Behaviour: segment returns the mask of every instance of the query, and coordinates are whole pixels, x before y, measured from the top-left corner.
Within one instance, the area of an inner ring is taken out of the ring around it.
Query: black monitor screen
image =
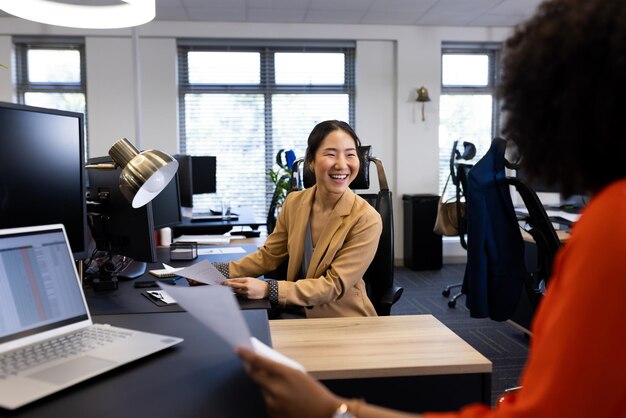
[[[119,179],[121,170],[118,166],[116,170],[97,169],[91,168],[87,170],[89,182],[88,187],[88,197],[90,208],[91,231],[98,250],[125,256],[137,261],[156,262],[156,247],[151,203],[139,208],[133,208],[130,203],[122,194],[119,188]],[[112,161],[107,157],[89,159],[90,164],[102,163]]]
[[[179,181],[179,189],[181,206],[190,208],[193,207],[192,163],[192,157],[188,155],[178,154],[173,156],[179,162],[179,167],[177,173]]]
[[[181,206],[180,201],[178,173],[168,184],[151,202],[152,206],[154,227],[158,229],[177,225],[182,222]]]
[[[4,228],[59,223],[65,226],[72,251],[76,260],[85,259],[88,255],[85,191],[83,114],[0,102],[0,228]]]
[[[192,156],[192,174],[193,194],[214,193],[216,192],[216,156]]]

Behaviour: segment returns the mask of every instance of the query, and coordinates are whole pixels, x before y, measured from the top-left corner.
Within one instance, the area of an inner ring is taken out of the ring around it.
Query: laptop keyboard
[[[42,364],[60,358],[68,358],[79,355],[99,347],[107,345],[115,341],[126,338],[132,334],[131,332],[104,327],[90,327],[78,331],[5,353],[0,355],[0,379],[6,379],[8,376],[15,375]]]

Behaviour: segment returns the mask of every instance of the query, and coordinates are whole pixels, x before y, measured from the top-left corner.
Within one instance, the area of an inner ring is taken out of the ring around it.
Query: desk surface
[[[142,292],[156,289],[134,288],[135,281],[142,280],[156,280],[151,274],[147,273],[135,280],[120,281],[118,290],[96,292],[89,286],[84,289],[87,301],[92,315],[143,313],[181,312],[184,310],[177,304],[158,306],[143,296]],[[200,255],[197,259],[190,261],[169,261],[169,247],[160,247],[157,251],[158,259],[162,261],[157,263],[149,263],[148,270],[155,269],[163,269],[162,262],[175,267],[182,267],[194,264],[204,259],[211,261],[227,261],[241,258],[244,254],[239,253],[233,254],[222,254]],[[239,305],[243,309],[271,309],[271,304],[266,300],[253,300],[238,298]],[[242,247],[248,253],[255,251],[258,247],[254,244],[236,244],[235,246]],[[176,286],[188,286],[187,280],[179,279]],[[218,248],[224,246],[212,246],[209,248]]]
[[[570,236],[570,232],[563,230],[557,230],[555,231],[561,243],[563,243],[567,242]],[[534,240],[532,236],[527,232],[523,230],[522,231],[522,236],[525,241],[530,242],[534,242]]]
[[[274,348],[301,363],[311,374],[319,379],[338,379],[480,373],[492,373],[492,363],[431,315],[408,315],[404,316],[283,320],[270,320],[270,330]]]
[[[229,220],[212,220],[200,222],[194,221],[190,218],[184,216],[181,224],[171,227],[173,238],[186,234],[222,234],[229,231],[236,226],[248,226],[255,230],[261,225],[265,225],[266,221],[257,219],[251,207],[241,207],[233,208],[233,212],[238,214],[238,218]]]
[[[132,417],[166,418],[175,417],[194,418],[266,417],[265,407],[258,387],[246,375],[241,362],[226,343],[185,312],[178,313],[117,315],[95,316],[94,322],[171,335],[184,338],[183,342],[167,350],[124,366],[40,400],[15,411],[0,410],[0,417],[41,418],[53,417],[74,418],[88,417],[93,418]],[[270,343],[266,312],[262,310],[242,311],[252,334],[266,343]]]

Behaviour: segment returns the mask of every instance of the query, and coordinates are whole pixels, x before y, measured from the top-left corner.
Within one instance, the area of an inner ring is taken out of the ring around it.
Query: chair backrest
[[[515,177],[506,177],[507,183],[515,188],[521,197],[528,213],[525,219],[524,229],[531,235],[537,246],[538,263],[536,271],[530,273],[527,277],[527,289],[531,298],[531,302],[537,306],[542,287],[546,285],[551,274],[552,265],[556,254],[560,247],[561,243],[543,205],[539,199],[535,191],[526,183],[522,179]],[[508,166],[512,168],[516,168],[512,165]]]
[[[379,182],[379,189],[378,193],[358,194],[375,208],[382,218],[382,231],[376,254],[364,276],[364,280],[366,284],[368,295],[379,315],[390,315],[391,307],[401,296],[403,289],[394,285],[394,236],[392,194],[389,189],[385,171],[381,160],[371,155],[371,146],[367,145],[358,148],[365,162],[355,180],[350,184],[350,188],[354,190],[370,189],[369,176],[369,166],[372,161],[375,165]],[[298,190],[303,186],[307,188],[315,184],[315,176],[304,164],[300,173],[299,167],[304,162],[301,157],[294,163],[291,184],[291,191]]]
[[[469,161],[475,157],[476,153],[476,148],[474,144],[463,140],[463,154],[458,149],[458,142],[454,140],[449,161],[450,173],[450,177],[456,188],[455,193],[458,228],[461,246],[467,250],[466,232],[467,234],[467,220],[466,213],[463,209],[462,201],[467,201],[467,194],[468,186],[467,182],[469,170],[473,167],[473,164],[458,162],[461,160]]]

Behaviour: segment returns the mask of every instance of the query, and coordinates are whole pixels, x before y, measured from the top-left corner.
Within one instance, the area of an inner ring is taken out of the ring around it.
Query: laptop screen
[[[0,343],[6,342],[88,319],[87,310],[73,264],[73,260],[63,230],[59,228],[28,232],[0,234],[0,302]]]

